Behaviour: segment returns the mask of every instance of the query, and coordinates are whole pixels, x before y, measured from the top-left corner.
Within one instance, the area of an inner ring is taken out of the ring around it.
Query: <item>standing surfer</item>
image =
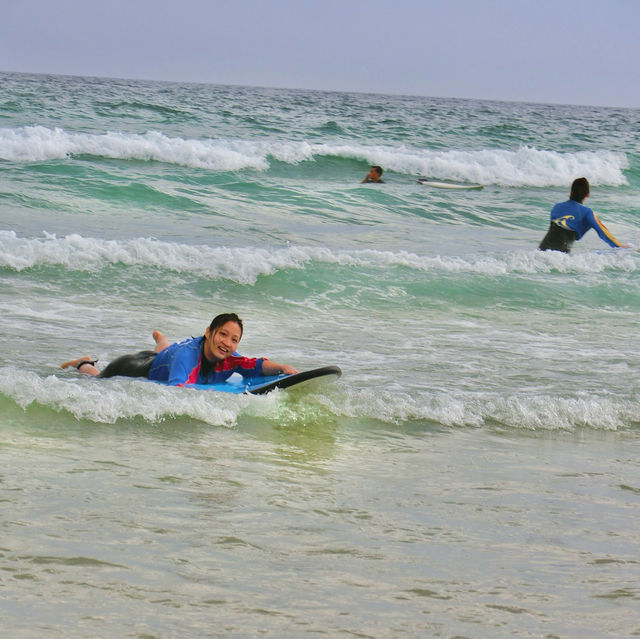
[[[571,187],[570,200],[556,204],[552,209],[550,215],[550,225],[548,231],[539,246],[540,251],[553,250],[569,253],[574,241],[580,240],[587,231],[592,228],[597,232],[601,239],[614,248],[626,248],[630,246],[621,244],[609,231],[590,208],[586,207],[583,203],[590,193],[590,187],[587,179],[583,177],[574,180]]]

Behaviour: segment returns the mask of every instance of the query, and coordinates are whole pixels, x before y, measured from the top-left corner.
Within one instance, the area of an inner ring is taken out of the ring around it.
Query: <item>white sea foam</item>
[[[346,388],[341,395],[327,397],[323,400],[335,414],[351,417],[371,419],[385,423],[398,424],[416,421],[425,421],[448,427],[505,427],[524,430],[572,430],[585,427],[601,430],[618,430],[637,423],[638,415],[637,405],[632,401],[622,401],[606,397],[562,397],[519,395],[503,397],[487,393],[442,393],[422,392],[409,394],[379,390]]]
[[[77,377],[52,376],[42,377],[33,372],[21,370],[14,367],[2,367],[0,371],[0,392],[24,408],[36,403],[57,410],[65,410],[77,418],[100,423],[113,423],[120,419],[141,418],[150,422],[160,422],[171,418],[185,417],[194,419],[213,425],[229,427],[235,425],[238,415],[255,398],[229,394],[172,388],[136,380],[117,379],[111,380],[81,379]]]
[[[17,162],[30,162],[60,159],[73,155],[89,155],[108,158],[163,162],[197,168],[204,168],[223,171],[230,171],[251,168],[261,170],[268,168],[265,153],[260,151],[253,145],[239,141],[209,140],[187,140],[169,137],[157,131],[150,131],[144,134],[130,134],[115,132],[96,134],[67,132],[60,128],[51,129],[41,126],[27,126],[14,129],[0,129],[0,158]]]
[[[623,172],[629,166],[626,154],[608,151],[564,153],[536,149],[525,145],[516,150],[487,149],[466,151],[417,149],[389,147],[365,147],[353,146],[333,147],[318,144],[314,151],[317,155],[334,155],[365,160],[370,164],[379,164],[390,170],[411,175],[479,183],[512,186],[534,186],[539,187],[567,185],[578,175],[589,175],[591,183],[616,186],[628,184]]]
[[[405,146],[371,146],[359,144],[328,144],[299,141],[220,139],[186,139],[168,136],[159,131],[149,131],[143,134],[112,132],[98,134],[74,132],[37,125],[0,129],[0,158],[15,162],[29,162],[61,159],[73,155],[88,155],[128,160],[155,161],[195,168],[202,168],[217,171],[235,171],[244,169],[267,170],[272,160],[293,164],[325,157],[338,157],[382,165],[388,170],[410,175],[511,186],[564,186],[578,175],[588,175],[592,184],[617,186],[627,184],[624,172],[629,166],[626,154],[605,150],[562,153],[523,146],[515,150],[494,149],[472,150],[439,150],[412,148]]]
[[[41,238],[21,238],[13,231],[0,231],[0,266],[17,271],[44,265],[50,266],[59,265],[74,271],[96,272],[110,265],[141,266],[217,279],[228,279],[243,284],[254,284],[258,277],[289,269],[303,269],[314,263],[370,269],[386,269],[396,267],[424,273],[478,274],[488,276],[498,276],[511,273],[528,274],[557,272],[570,274],[597,273],[608,271],[635,272],[640,266],[640,254],[633,250],[616,250],[579,253],[568,255],[557,252],[514,251],[496,255],[460,256],[419,255],[405,251],[354,250],[340,251],[320,247],[296,246],[273,249],[250,247],[215,247],[164,242],[153,238],[137,238],[125,240],[105,240],[73,234],[60,238],[46,232]]]
[[[500,397],[487,393],[394,393],[379,389],[359,389],[343,384],[321,395],[313,395],[308,406],[288,405],[285,393],[257,397],[168,387],[137,380],[120,379],[101,380],[51,375],[44,378],[35,373],[9,366],[0,368],[0,392],[23,408],[35,404],[70,413],[78,419],[101,423],[111,423],[138,418],[154,423],[176,418],[189,418],[216,426],[233,427],[243,413],[263,418],[294,421],[329,414],[368,419],[392,425],[421,421],[447,427],[504,427],[527,430],[572,430],[585,427],[601,430],[618,430],[637,423],[637,406],[631,401],[622,402],[606,397],[575,398],[540,396],[520,396]]]

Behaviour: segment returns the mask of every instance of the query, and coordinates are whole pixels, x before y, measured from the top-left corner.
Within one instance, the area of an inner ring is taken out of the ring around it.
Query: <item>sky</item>
[[[296,0],[0,0],[0,71],[7,71],[208,83],[563,104],[575,104],[640,108],[640,0]]]

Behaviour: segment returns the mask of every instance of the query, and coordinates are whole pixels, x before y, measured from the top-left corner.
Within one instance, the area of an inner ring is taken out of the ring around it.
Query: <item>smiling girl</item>
[[[73,366],[82,373],[105,378],[116,376],[143,377],[177,386],[193,384],[211,384],[223,382],[234,373],[239,373],[244,377],[268,376],[282,374],[294,374],[299,372],[290,366],[276,363],[264,358],[249,358],[239,355],[236,350],[243,333],[242,320],[234,313],[224,313],[215,317],[205,331],[203,336],[171,344],[161,332],[154,331],[153,336],[156,342],[155,351],[148,350],[119,357],[113,361],[101,372],[95,365],[96,361],[87,356],[65,362],[60,367],[65,368]]]

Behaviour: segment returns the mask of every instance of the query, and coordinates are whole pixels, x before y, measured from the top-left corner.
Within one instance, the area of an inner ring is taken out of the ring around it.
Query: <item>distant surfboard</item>
[[[425,178],[420,178],[416,181],[420,184],[434,188],[461,190],[479,190],[483,189],[483,185],[480,184],[466,183],[448,182],[432,180]]]
[[[239,375],[232,375],[227,382],[212,384],[191,384],[185,387],[203,390],[209,390],[239,394],[266,394],[276,389],[301,388],[312,388],[323,382],[334,380],[340,377],[342,373],[338,366],[326,366],[297,373],[292,375],[264,376],[246,379]]]

